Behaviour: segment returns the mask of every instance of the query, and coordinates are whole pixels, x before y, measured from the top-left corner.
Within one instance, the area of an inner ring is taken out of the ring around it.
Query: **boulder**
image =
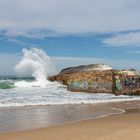
[[[56,75],[49,77],[49,80],[52,81],[57,81],[62,84],[67,85],[67,89],[70,91],[77,92],[99,93],[108,93],[118,95],[140,95],[140,77],[139,73],[135,70],[134,69],[126,70],[115,70],[108,66],[103,64],[93,64],[89,65],[85,65],[74,67],[67,68],[62,70],[58,75]]]
[[[119,70],[121,71],[116,71],[113,73],[114,85],[114,89],[113,91],[115,95],[140,95],[140,75],[137,71],[127,70],[129,71],[125,70]]]
[[[90,71],[83,71],[76,73],[71,74],[70,78],[69,76],[67,82],[68,83],[67,86],[69,91],[82,92],[100,93],[112,93],[113,85],[112,70],[106,70],[102,71],[96,70],[97,71],[94,70]]]

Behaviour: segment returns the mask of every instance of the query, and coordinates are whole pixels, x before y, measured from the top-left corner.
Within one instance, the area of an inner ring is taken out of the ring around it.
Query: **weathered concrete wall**
[[[68,90],[71,91],[80,92],[84,92],[101,93],[114,93],[112,92],[113,90],[113,80],[112,71],[108,70],[110,71],[95,71],[83,72],[75,73],[71,74],[71,75],[68,79]]]
[[[49,77],[49,80],[53,81],[57,81],[62,84],[67,85],[67,89],[70,91],[81,92],[102,93],[111,93],[117,95],[140,95],[140,75],[135,71],[133,69],[129,71],[113,70],[97,70],[107,66],[105,65],[91,64],[93,65],[89,65],[74,67],[65,69],[60,72],[61,73],[55,76]]]
[[[140,76],[136,74],[137,75],[129,75],[124,73],[118,72],[116,73],[114,73],[114,84],[115,82],[114,86],[115,85],[114,89],[114,93],[117,95],[140,95]]]

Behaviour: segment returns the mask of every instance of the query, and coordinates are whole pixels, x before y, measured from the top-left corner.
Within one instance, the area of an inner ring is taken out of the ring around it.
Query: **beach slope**
[[[18,132],[2,133],[0,135],[0,140],[139,140],[140,138],[140,116],[139,109],[129,110],[126,113],[119,115],[108,116],[108,117],[90,120],[87,120],[75,123],[56,126],[48,128],[44,128],[40,129],[32,130]]]

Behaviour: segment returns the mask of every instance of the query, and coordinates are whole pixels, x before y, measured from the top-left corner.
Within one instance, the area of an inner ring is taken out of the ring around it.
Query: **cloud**
[[[17,54],[6,54],[0,53],[0,76],[8,76],[6,75],[10,76],[15,75],[15,73],[14,69],[13,69],[16,64],[20,59],[20,56]]]
[[[40,46],[38,44],[30,43],[28,43],[19,39],[15,38],[11,37],[13,38],[8,38],[7,41],[17,45],[19,45],[24,47],[28,46],[29,48],[29,46],[34,47]]]
[[[23,41],[12,38],[7,39],[8,42],[11,42],[18,45],[24,46],[28,46],[31,45],[23,42]]]
[[[131,51],[127,52],[127,54],[131,54],[138,55],[140,54],[140,50],[135,50],[137,51]]]
[[[103,61],[103,59],[101,58],[83,58],[69,57],[52,57],[52,60],[53,62],[56,66],[57,67],[57,71],[59,71],[63,69],[63,68],[76,66],[81,65],[89,64],[98,63],[102,63]]]
[[[96,33],[121,31],[134,30],[140,29],[140,0],[106,0],[106,2],[103,0],[45,0],[26,0],[22,1],[16,0],[8,1],[10,0],[0,0],[0,30],[4,30],[6,35],[13,36],[42,37],[51,35],[75,34]],[[43,35],[38,32],[43,32],[44,31]]]
[[[132,47],[135,46],[135,47],[138,46],[136,47],[140,46],[140,32],[129,32],[131,33],[121,34],[117,35],[109,38],[107,38],[104,40],[103,41],[104,44],[114,47],[130,46]]]
[[[119,69],[124,69],[134,68],[140,70],[140,64],[138,60],[137,61],[131,60],[113,60],[101,58],[84,58],[62,57],[51,57],[52,61],[54,64],[58,73],[60,71],[64,68],[74,66],[89,64],[105,64],[111,66],[112,68]],[[16,75],[15,70],[14,72],[14,67],[21,59],[21,55],[15,54],[4,54],[0,53],[0,67],[1,65],[0,72],[0,76],[5,76],[9,75],[11,76]],[[6,60],[8,61],[5,61]],[[3,63],[4,62],[6,63]]]
[[[57,68],[58,72],[59,71],[63,68],[74,66],[82,65],[91,64],[104,64],[108,65],[113,68],[116,69],[127,69],[134,68],[138,70],[140,70],[139,67],[140,69],[140,64],[138,60],[137,61],[135,60],[127,60],[123,59],[125,60],[121,59],[123,60],[113,59],[115,60],[111,59],[97,58],[78,58],[74,57],[76,58],[70,57],[53,57],[52,59]]]

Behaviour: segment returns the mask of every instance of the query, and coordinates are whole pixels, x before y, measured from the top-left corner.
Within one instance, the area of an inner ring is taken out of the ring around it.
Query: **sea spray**
[[[29,50],[25,49],[23,49],[23,57],[19,63],[15,66],[15,70],[17,74],[21,76],[21,75],[24,76],[26,75],[31,76],[35,78],[35,81],[31,82],[23,81],[17,82],[16,81],[15,86],[22,87],[27,87],[36,86],[45,87],[50,83],[47,79],[48,76],[53,74],[55,73],[55,69],[52,63],[50,58],[43,50],[35,48],[33,48]]]

